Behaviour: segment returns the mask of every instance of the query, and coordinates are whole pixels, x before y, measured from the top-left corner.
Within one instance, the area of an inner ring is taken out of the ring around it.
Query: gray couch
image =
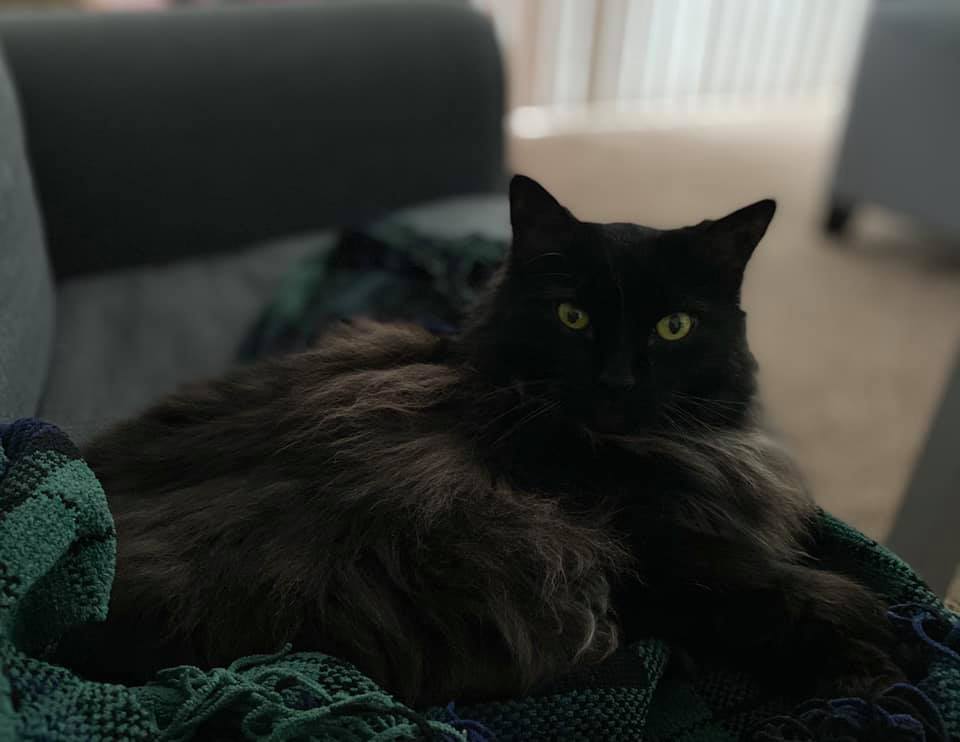
[[[183,381],[220,372],[230,364],[245,331],[297,257],[329,245],[333,226],[357,223],[410,204],[466,194],[496,193],[502,186],[503,83],[499,54],[489,22],[462,3],[381,1],[292,6],[200,9],[141,15],[51,14],[0,18],[0,41],[7,63],[0,62],[0,421],[35,415],[54,421],[81,441],[116,418],[130,414]],[[487,196],[430,206],[407,214],[443,230],[483,227],[502,234],[507,220],[500,196]]]

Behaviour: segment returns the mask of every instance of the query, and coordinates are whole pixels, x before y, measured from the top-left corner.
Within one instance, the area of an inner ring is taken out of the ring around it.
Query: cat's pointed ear
[[[742,279],[743,272],[752,254],[766,232],[776,210],[776,202],[771,199],[765,199],[740,209],[720,219],[704,223],[709,243],[710,260],[719,268],[738,281]]]
[[[514,175],[510,182],[509,193],[511,223],[515,236],[531,228],[539,227],[543,228],[560,227],[570,222],[573,218],[569,211],[560,204],[549,192],[533,179],[522,175]]]

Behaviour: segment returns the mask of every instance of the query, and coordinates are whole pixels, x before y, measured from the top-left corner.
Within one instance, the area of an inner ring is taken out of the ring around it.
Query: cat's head
[[[755,363],[747,344],[744,313],[738,304],[745,266],[774,216],[775,201],[763,200],[718,219],[679,229],[660,230],[627,223],[594,223],[579,221],[531,178],[516,175],[509,186],[513,241],[510,254],[497,286],[470,331],[478,364],[501,380],[520,381],[529,392],[557,403],[566,416],[596,432],[628,433],[641,430],[686,429],[704,422],[737,424],[748,409],[755,390]]]

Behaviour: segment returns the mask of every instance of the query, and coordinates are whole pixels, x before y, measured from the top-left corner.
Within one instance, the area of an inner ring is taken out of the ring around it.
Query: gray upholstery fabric
[[[54,301],[46,251],[30,172],[27,164],[16,98],[0,51],[0,422],[34,414],[45,381],[53,329]]]
[[[73,278],[63,283],[58,298],[58,330],[50,381],[40,412],[42,417],[62,427],[81,443],[112,422],[134,414],[160,396],[187,382],[221,373],[232,364],[239,344],[259,313],[273,297],[284,275],[304,256],[332,248],[335,239],[329,232],[258,247],[235,255],[189,260],[161,267],[129,269],[99,276]],[[443,200],[400,211],[388,217],[435,236],[454,237],[475,233],[507,239],[510,231],[506,196],[498,194]]]
[[[193,259],[162,267],[132,269],[65,281],[60,287],[57,305],[57,333],[49,381],[40,409],[40,416],[61,426],[80,444],[112,422],[135,414],[157,398],[177,388],[180,384],[220,374],[231,365],[242,337],[264,305],[269,301],[283,275],[298,258],[330,245],[332,239],[325,234],[256,247],[230,255]]]
[[[64,276],[179,258],[365,219],[392,209],[431,198],[493,190],[502,179],[503,87],[499,52],[489,20],[463,3],[356,1],[293,6],[272,3],[256,7],[198,8],[147,14],[46,13],[0,21],[0,31],[20,93],[55,273]]]

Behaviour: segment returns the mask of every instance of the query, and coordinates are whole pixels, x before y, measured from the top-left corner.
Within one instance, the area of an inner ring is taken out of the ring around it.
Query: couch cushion
[[[241,342],[269,301],[279,295],[283,279],[306,258],[331,249],[336,239],[331,232],[256,247],[233,255],[185,261],[165,266],[71,279],[62,285],[58,295],[57,332],[50,382],[41,407],[41,415],[64,429],[81,443],[110,423],[133,414],[182,383],[219,374],[235,362]],[[387,218],[389,223],[402,223],[432,236],[455,237],[474,233],[503,238],[509,234],[508,212],[504,195],[448,199],[401,211]]]
[[[139,268],[68,280],[59,287],[57,306],[57,330],[49,381],[40,409],[41,417],[60,426],[79,444],[114,421],[136,414],[155,399],[176,389],[182,383],[220,374],[233,363],[242,336],[292,263],[332,242],[330,235],[316,235],[251,248],[230,255],[203,258],[150,268]]]
[[[13,86],[0,49],[0,421],[34,415],[46,377],[53,331],[54,296],[42,231],[31,175],[27,162],[18,106]]]

